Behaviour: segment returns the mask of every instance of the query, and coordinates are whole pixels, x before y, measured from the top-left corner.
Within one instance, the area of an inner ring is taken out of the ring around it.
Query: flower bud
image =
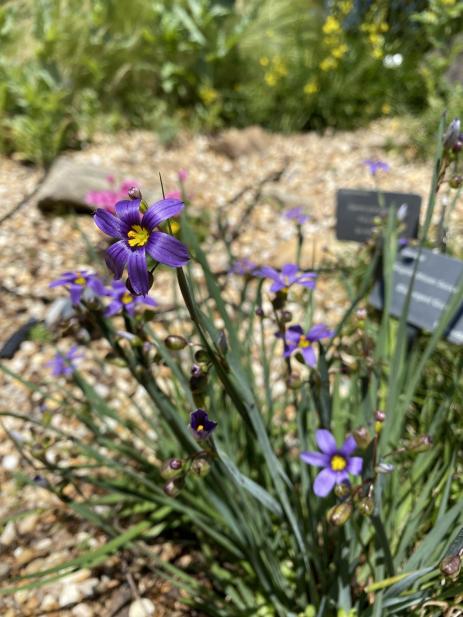
[[[366,427],[362,426],[354,430],[352,434],[357,445],[360,449],[365,450],[371,442],[371,437],[369,431]]]
[[[347,502],[342,502],[329,509],[326,516],[329,523],[335,526],[341,526],[345,524],[351,516],[353,507],[351,503]]]
[[[286,302],[287,298],[287,292],[283,290],[279,290],[281,291],[276,292],[276,294],[272,301],[272,305],[275,310],[279,310],[283,308]]]
[[[142,199],[142,195],[140,190],[137,186],[132,186],[127,191],[129,199],[133,200]]]
[[[170,335],[166,337],[164,342],[167,348],[174,351],[178,351],[184,349],[188,345],[188,341],[184,337],[177,335]]]
[[[255,311],[256,316],[260,317],[261,318],[265,317],[265,314],[263,308],[260,306],[256,308]]]
[[[365,497],[358,502],[357,507],[360,513],[365,516],[371,516],[374,510],[374,500],[370,497]]]
[[[343,499],[347,498],[351,493],[351,489],[350,485],[346,482],[342,482],[340,483],[335,485],[334,492],[337,497]]]
[[[443,145],[444,149],[450,149],[454,147],[459,140],[460,132],[460,127],[461,123],[459,118],[454,118],[448,127],[446,132],[444,136],[444,140]]]
[[[184,483],[183,478],[177,478],[175,479],[171,479],[164,485],[163,490],[166,495],[170,497],[175,498],[180,492],[183,487]]]
[[[302,385],[302,381],[299,373],[295,372],[291,372],[293,373],[289,374],[286,380],[286,384],[289,389],[294,390],[300,389]]]
[[[453,578],[459,575],[461,568],[461,560],[459,555],[452,555],[444,558],[441,562],[439,567],[441,571],[445,576]]]
[[[190,469],[191,473],[199,477],[204,477],[209,473],[210,469],[210,464],[208,460],[204,457],[200,457],[193,459]]]
[[[386,416],[384,412],[380,410],[376,410],[378,411],[375,411],[374,417],[377,422],[384,422]]]
[[[284,323],[288,323],[292,321],[293,317],[292,312],[288,310],[283,310],[281,313],[281,318]]]
[[[463,182],[463,176],[459,175],[455,175],[449,180],[449,184],[450,188],[454,189],[458,189],[462,186]]]
[[[182,474],[183,472],[184,463],[183,460],[176,458],[171,458],[166,461],[162,464],[160,474],[163,479],[167,480],[175,478]]]
[[[405,447],[408,452],[417,453],[425,452],[431,448],[433,444],[431,436],[427,435],[420,435],[406,442]]]
[[[140,295],[135,292],[131,284],[130,279],[127,279],[126,284],[126,286],[128,290],[132,295],[136,296]],[[149,290],[152,286],[154,282],[154,278],[152,273],[148,271],[148,288]]]
[[[198,363],[203,364],[207,364],[209,361],[209,355],[207,351],[203,349],[200,349],[195,352],[194,357],[195,361]]]
[[[364,308],[360,308],[356,311],[356,315],[359,320],[363,320],[366,319],[367,315],[367,310]]]

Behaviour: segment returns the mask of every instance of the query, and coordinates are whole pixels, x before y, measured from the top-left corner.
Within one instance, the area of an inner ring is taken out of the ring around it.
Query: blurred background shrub
[[[435,126],[435,117],[449,101],[456,114],[462,112],[463,50],[463,3],[456,0],[416,0],[411,2],[371,0],[83,0],[13,0],[0,6],[0,148],[7,153],[17,152],[20,158],[43,164],[50,162],[61,149],[80,145],[98,131],[143,126],[157,131],[165,143],[173,140],[180,126],[211,131],[226,125],[241,126],[258,123],[270,129],[286,131],[354,127],[382,115],[401,114],[419,115]],[[427,140],[426,131],[415,139]]]

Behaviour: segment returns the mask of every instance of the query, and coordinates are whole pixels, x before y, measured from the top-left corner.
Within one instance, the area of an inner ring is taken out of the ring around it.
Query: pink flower
[[[138,187],[138,182],[131,180],[124,180],[118,189],[115,188],[115,177],[111,175],[106,178],[111,188],[106,190],[98,191],[90,191],[86,196],[86,203],[93,206],[103,209],[111,213],[115,214],[115,204],[119,201],[126,199],[128,190],[132,187]]]

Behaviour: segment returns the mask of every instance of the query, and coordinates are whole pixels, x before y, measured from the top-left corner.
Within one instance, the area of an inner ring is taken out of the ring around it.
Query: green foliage
[[[249,0],[245,2],[218,0],[134,0],[128,3],[112,0],[14,0],[0,6],[0,147],[7,152],[17,151],[23,158],[47,165],[62,148],[78,146],[97,130],[110,130],[122,127],[146,127],[158,130],[163,141],[169,144],[182,124],[210,131],[227,124],[242,126],[257,122],[276,131],[356,126],[380,115],[441,109],[452,92],[441,76],[461,46],[456,35],[461,30],[462,12],[461,3],[444,0],[422,0],[411,3],[368,2],[368,7],[346,0],[331,2],[296,0]]]

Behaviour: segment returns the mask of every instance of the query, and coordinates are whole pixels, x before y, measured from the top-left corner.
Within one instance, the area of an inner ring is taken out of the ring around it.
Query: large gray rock
[[[244,129],[229,129],[210,139],[210,148],[214,151],[233,160],[241,157],[263,152],[268,147],[269,137],[267,133],[261,128],[257,126],[251,126]]]
[[[110,188],[108,181],[109,171],[94,165],[80,163],[66,157],[60,157],[54,163],[37,195],[37,205],[42,211],[50,213],[64,213],[70,210],[81,212],[92,212],[96,209],[86,203],[86,196],[90,191],[99,190],[106,190]]]

